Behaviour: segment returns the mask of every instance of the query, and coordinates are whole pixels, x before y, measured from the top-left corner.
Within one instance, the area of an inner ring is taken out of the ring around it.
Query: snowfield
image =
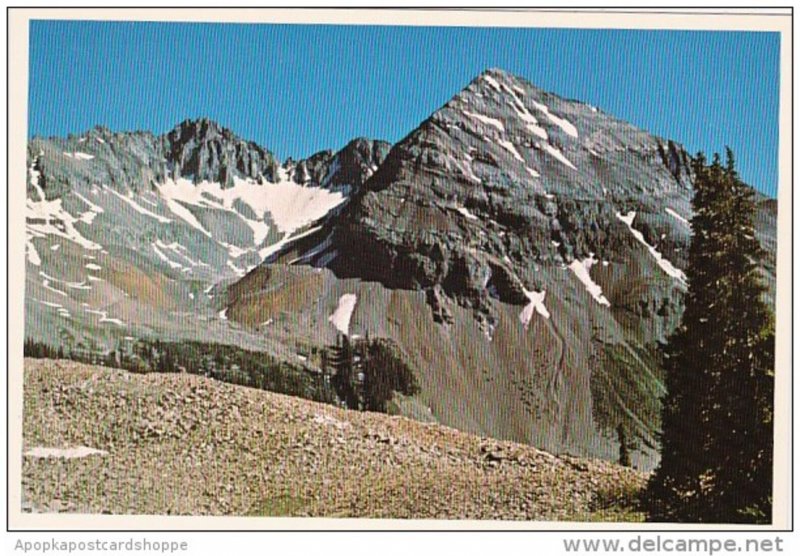
[[[229,211],[239,217],[254,232],[250,249],[258,249],[262,259],[272,253],[271,246],[262,247],[271,229],[267,221],[273,222],[278,231],[287,239],[291,234],[313,222],[322,218],[346,201],[346,195],[341,191],[332,191],[319,187],[300,185],[290,180],[286,169],[280,168],[278,184],[267,182],[260,184],[252,180],[234,178],[234,186],[224,190],[220,183],[206,181],[195,184],[188,179],[168,180],[159,187],[159,193],[175,216],[206,235],[212,236],[185,205]],[[256,219],[249,218],[241,214],[234,206],[237,201],[246,205],[257,215]],[[232,252],[231,256],[236,258],[247,251],[242,250],[236,254]]]

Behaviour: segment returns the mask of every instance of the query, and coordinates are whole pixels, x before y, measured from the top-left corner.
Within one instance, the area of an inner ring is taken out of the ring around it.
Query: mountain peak
[[[235,137],[234,133],[227,129],[222,127],[218,122],[207,117],[200,117],[192,119],[185,119],[174,127],[167,135],[174,140],[183,138],[194,137],[200,137],[208,139],[212,139],[222,136]]]
[[[233,132],[207,116],[194,119],[186,119],[165,135],[170,161],[174,164],[173,174],[191,176],[196,180],[220,181],[228,186],[234,176],[259,180],[265,177],[274,182],[277,164],[272,153],[253,143],[242,139]]]
[[[512,73],[502,68],[498,67],[491,67],[485,69],[478,77],[486,76],[515,79],[518,79],[518,77]]]
[[[202,116],[198,117],[192,118],[187,118],[175,126],[178,127],[189,127],[193,126],[197,127],[202,126],[207,127],[218,128],[222,127],[216,121],[206,116]]]
[[[463,102],[473,106],[479,106],[489,103],[494,103],[501,107],[520,102],[520,97],[530,94],[538,98],[544,95],[544,91],[535,87],[520,77],[499,68],[488,68],[475,77],[444,106],[450,107]]]

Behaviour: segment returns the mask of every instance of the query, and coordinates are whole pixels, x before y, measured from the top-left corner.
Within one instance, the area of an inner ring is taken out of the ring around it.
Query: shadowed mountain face
[[[432,298],[452,297],[477,310],[488,335],[496,324],[489,299],[494,296],[505,302],[523,303],[522,289],[542,291],[545,283],[537,277],[536,265],[565,266],[577,260],[586,268],[593,261],[622,264],[637,245],[651,252],[654,279],[660,266],[666,283],[680,282],[689,232],[685,219],[690,215],[690,180],[687,155],[679,145],[652,136],[581,103],[566,101],[500,71],[490,71],[483,74],[398,144],[351,208],[347,219],[338,225],[332,248],[341,251],[333,267],[341,273],[371,271],[377,280],[400,287],[430,289]],[[362,250],[371,254],[369,264],[364,264]]]
[[[267,151],[206,120],[183,123],[163,137],[144,133],[116,134],[98,128],[78,138],[33,140],[29,148],[27,329],[51,342],[65,330],[104,341],[109,319],[123,321],[124,334],[216,338],[293,358],[305,347],[333,344],[336,333],[392,337],[419,376],[422,393],[397,402],[401,413],[485,435],[531,443],[551,451],[615,458],[616,428],[621,424],[638,446],[633,462],[649,469],[654,463],[659,398],[664,392],[657,347],[680,321],[690,232],[692,184],[688,155],[679,144],[648,134],[589,105],[560,98],[498,69],[483,73],[390,150],[386,143],[357,139],[338,152],[327,151],[281,165]],[[764,273],[774,291],[775,201],[759,197],[759,238],[769,254]],[[107,257],[108,263],[87,262],[86,257]],[[92,287],[74,291],[69,284]]]

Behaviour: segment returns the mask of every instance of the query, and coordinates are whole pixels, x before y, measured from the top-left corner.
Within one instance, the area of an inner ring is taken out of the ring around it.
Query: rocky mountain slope
[[[616,459],[620,424],[634,447],[634,464],[647,470],[655,464],[660,397],[664,392],[658,348],[680,320],[690,233],[692,184],[688,155],[680,144],[650,134],[585,103],[564,99],[500,70],[487,70],[395,145],[359,139],[339,150],[279,164],[270,152],[206,120],[187,121],[163,136],[96,129],[77,137],[32,140],[29,147],[26,334],[51,343],[90,343],[104,348],[140,337],[217,341],[268,352],[280,358],[313,366],[306,354],[336,343],[338,334],[391,338],[418,376],[421,391],[394,404],[402,414],[483,435],[530,444],[552,452]],[[774,290],[776,202],[759,195],[759,238],[766,250],[765,275]]]
[[[403,418],[343,410],[326,405],[188,375],[141,375],[64,361],[26,360],[24,403],[23,507],[25,511],[173,515],[240,515],[522,520],[598,520],[637,519],[635,499],[646,478],[640,473],[605,462],[554,456],[528,446],[477,437],[437,425],[427,425]]]
[[[145,335],[226,340],[251,345],[259,343],[244,332],[231,330],[218,306],[217,289],[240,278],[290,238],[305,233],[314,223],[341,209],[382,161],[389,147],[388,143],[356,138],[338,152],[322,151],[305,160],[278,162],[270,152],[207,119],[185,121],[161,137],[147,132],[117,133],[98,127],[82,135],[65,138],[35,138],[29,142],[26,229],[26,334],[33,339],[70,346],[107,347],[117,340]]]

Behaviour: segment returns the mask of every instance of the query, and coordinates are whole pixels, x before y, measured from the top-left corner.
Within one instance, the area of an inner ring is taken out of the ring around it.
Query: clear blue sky
[[[691,152],[723,150],[726,144],[734,148],[742,178],[766,193],[775,195],[777,179],[779,35],[775,33],[401,27],[375,26],[269,25],[36,21],[31,24],[31,54],[29,126],[31,135],[67,135],[101,124],[115,130],[147,129],[160,134],[188,117],[207,116],[273,151],[280,158],[301,158],[326,148],[339,148],[356,135],[398,141],[484,69],[499,66],[559,95],[589,102],[646,130],[682,142]]]

